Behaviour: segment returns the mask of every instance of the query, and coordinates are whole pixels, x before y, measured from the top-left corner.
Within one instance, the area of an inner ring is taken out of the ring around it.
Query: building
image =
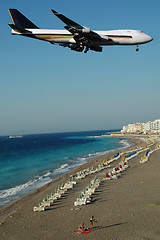
[[[160,119],[154,121],[153,122],[149,121],[145,123],[136,123],[128,124],[127,126],[123,126],[123,129],[120,131],[125,134],[126,133],[132,134],[135,133],[133,134],[137,133],[136,134],[140,133],[147,134],[160,134]]]
[[[139,134],[137,133],[142,133],[144,130],[144,123],[131,123],[133,124],[128,124],[128,126],[123,126],[123,130],[120,131],[123,133],[129,133],[130,134],[135,133]]]

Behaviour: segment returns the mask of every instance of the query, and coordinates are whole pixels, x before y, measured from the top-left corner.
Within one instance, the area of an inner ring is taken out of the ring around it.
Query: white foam
[[[58,174],[66,172],[69,170],[69,165],[67,164],[63,164],[63,165],[53,171],[53,174]]]
[[[77,160],[77,162],[82,161],[83,161],[83,162],[87,160],[87,157],[78,157]]]
[[[131,142],[130,144],[127,140],[120,140],[120,141],[123,145],[120,149],[126,148],[131,146]]]
[[[52,173],[47,172],[47,173],[40,177],[37,177],[36,179],[28,181],[27,183],[17,186],[14,187],[9,189],[3,190],[0,191],[0,207],[1,207],[10,202],[26,194],[31,191],[48,183],[52,181],[50,177],[48,176]]]
[[[87,136],[87,138],[101,138],[103,136]]]

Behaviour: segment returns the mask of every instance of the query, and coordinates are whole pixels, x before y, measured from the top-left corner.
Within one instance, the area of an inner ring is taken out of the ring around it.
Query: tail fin
[[[9,12],[12,20],[14,24],[20,28],[25,29],[25,28],[30,29],[38,29],[38,27],[34,24],[22,14],[16,9],[8,9]]]

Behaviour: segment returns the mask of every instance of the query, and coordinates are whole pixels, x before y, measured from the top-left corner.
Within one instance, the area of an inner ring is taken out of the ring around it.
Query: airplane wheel
[[[85,53],[87,53],[89,49],[87,46],[84,52]]]
[[[137,48],[136,50],[138,53],[139,49],[139,48]]]

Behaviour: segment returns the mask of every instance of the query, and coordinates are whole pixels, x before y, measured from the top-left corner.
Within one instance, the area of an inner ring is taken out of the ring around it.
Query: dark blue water
[[[112,131],[91,131],[89,132],[59,133],[55,134],[25,135],[21,137],[10,138],[8,137],[0,137],[0,207],[13,200],[27,193],[32,190],[45,184],[51,181],[51,179],[70,170],[76,166],[84,163],[92,157],[100,155],[107,151],[124,147],[128,144],[124,141],[119,141],[118,138],[104,138],[100,136]]]

